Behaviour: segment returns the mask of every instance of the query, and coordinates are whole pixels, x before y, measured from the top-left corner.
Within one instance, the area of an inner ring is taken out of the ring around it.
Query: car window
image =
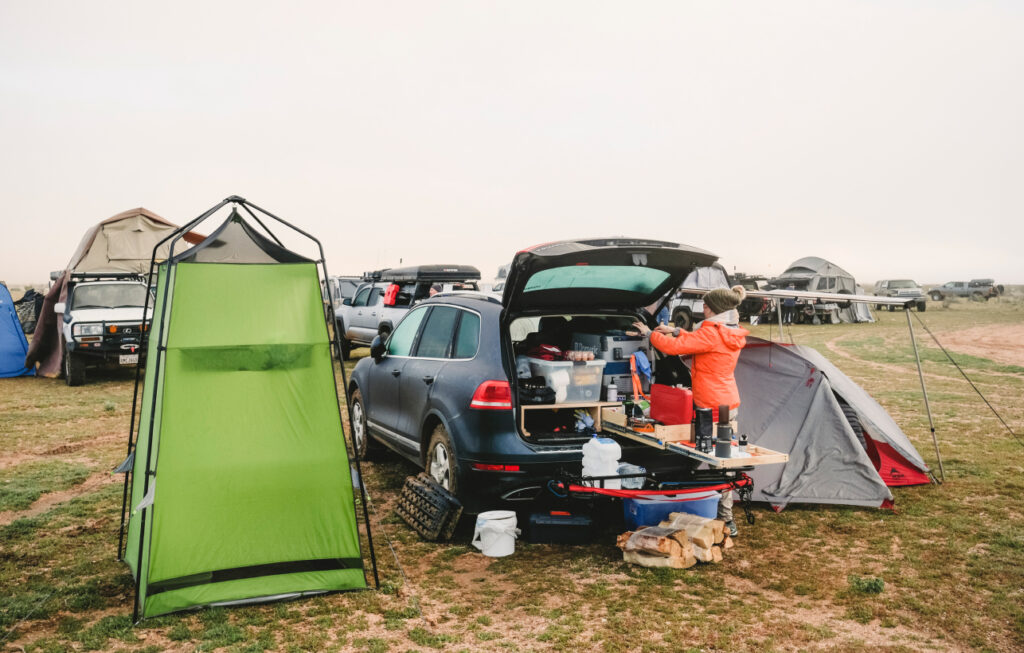
[[[471,358],[475,357],[478,348],[480,327],[480,318],[477,314],[466,311],[460,311],[461,315],[455,341],[452,358],[460,359]]]
[[[354,306],[365,306],[367,298],[369,294],[370,288],[365,288],[357,294],[352,304]]]
[[[367,306],[376,306],[380,298],[383,293],[383,289],[378,287],[374,287],[371,291],[369,297],[367,301]]]
[[[669,277],[669,273],[661,270],[639,266],[590,266],[582,265],[544,269],[531,276],[525,284],[524,292],[530,292],[559,289],[574,288],[582,289],[589,288],[630,291],[643,294],[651,292]]]
[[[446,306],[437,306],[431,312],[424,327],[415,352],[415,356],[421,358],[444,358],[448,357],[449,346],[451,342],[456,322],[459,312],[457,308]]]
[[[419,326],[427,312],[426,307],[414,309],[409,312],[393,331],[388,342],[388,354],[395,356],[409,356],[412,349]]]

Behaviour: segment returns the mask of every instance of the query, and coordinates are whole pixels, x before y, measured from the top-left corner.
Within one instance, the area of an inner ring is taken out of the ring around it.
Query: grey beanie
[[[717,288],[710,291],[705,294],[703,299],[705,304],[710,308],[713,313],[718,314],[733,309],[737,308],[746,296],[746,291],[741,285],[735,285],[731,289],[721,288]]]

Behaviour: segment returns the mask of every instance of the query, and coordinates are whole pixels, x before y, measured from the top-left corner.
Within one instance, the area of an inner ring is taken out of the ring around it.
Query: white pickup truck
[[[141,277],[114,275],[71,275],[66,302],[55,304],[55,313],[63,314],[62,339],[64,348],[63,369],[66,382],[70,387],[85,384],[87,367],[108,364],[131,366],[139,364],[144,330],[148,328],[154,302],[151,293],[148,302],[149,309],[143,314],[149,288]]]
[[[425,265],[412,267],[388,269],[365,274],[364,283],[357,288],[353,297],[344,299],[341,306],[335,309],[335,320],[341,346],[341,356],[344,361],[348,359],[351,349],[362,346],[369,346],[377,335],[387,336],[413,305],[430,296],[435,288],[442,291],[478,290],[479,270],[473,266],[459,265]]]

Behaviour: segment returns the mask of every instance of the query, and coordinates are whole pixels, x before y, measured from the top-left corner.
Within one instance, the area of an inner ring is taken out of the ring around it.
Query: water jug
[[[583,447],[583,476],[613,476],[618,474],[618,463],[621,456],[621,447],[614,439],[598,437],[594,435]],[[621,483],[620,479],[611,479],[603,481],[603,487],[613,489],[621,489]],[[590,481],[586,484],[597,487],[601,486],[602,481]]]

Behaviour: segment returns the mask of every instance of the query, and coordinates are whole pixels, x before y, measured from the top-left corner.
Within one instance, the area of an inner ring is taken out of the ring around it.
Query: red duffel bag
[[[693,398],[691,389],[682,389],[660,384],[652,384],[650,392],[650,417],[666,425],[690,424],[693,420]]]

